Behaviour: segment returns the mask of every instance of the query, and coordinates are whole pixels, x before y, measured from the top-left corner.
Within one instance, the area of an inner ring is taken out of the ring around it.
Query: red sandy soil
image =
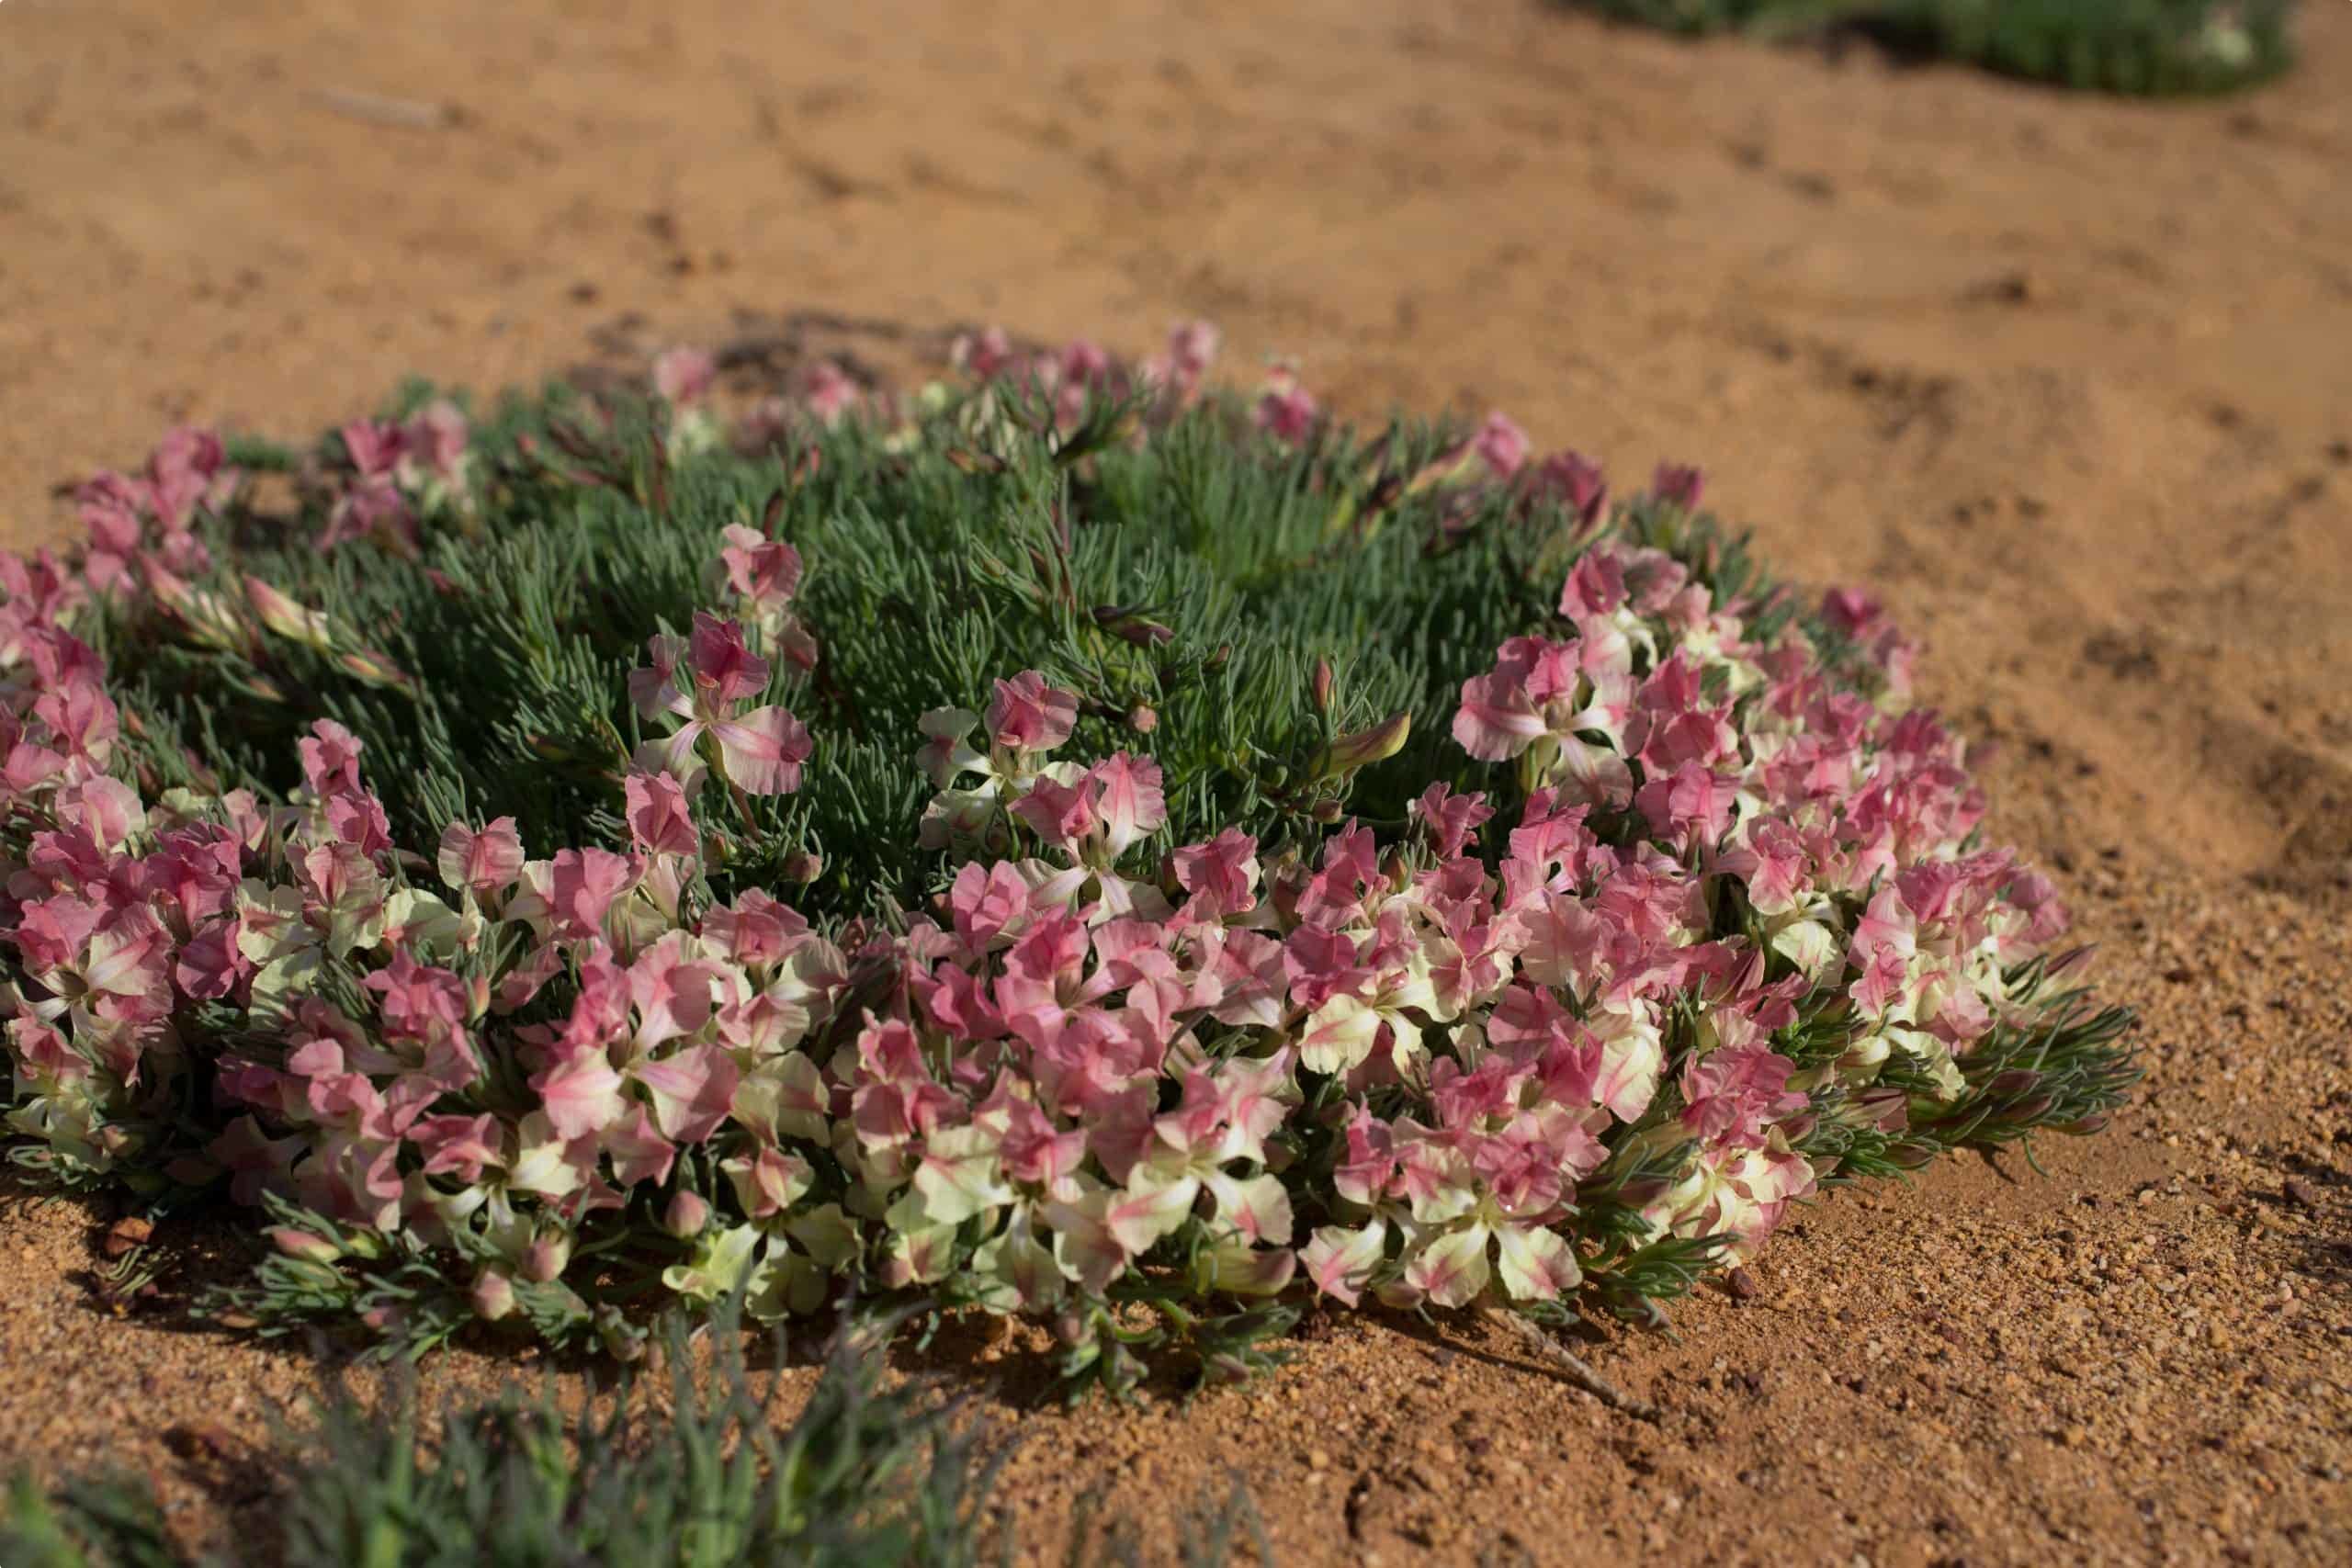
[[[137,457],[164,424],[188,418],[292,436],[369,406],[404,372],[496,387],[588,358],[596,328],[642,345],[729,335],[736,311],[820,308],[927,326],[975,320],[1144,351],[1180,316],[1217,320],[1242,373],[1279,352],[1343,411],[1500,407],[1638,480],[1660,457],[1706,463],[1710,495],[1793,575],[1873,584],[1928,644],[1925,686],[1994,756],[1995,827],[2051,864],[2103,952],[2102,986],[2144,1010],[2145,1092],[2105,1136],[1996,1164],[1971,1160],[1808,1213],[1764,1258],[1753,1301],[1712,1292],[1679,1312],[1677,1339],[1618,1335],[1587,1354],[1665,1412],[1654,1425],[1609,1412],[1476,1328],[1350,1317],[1308,1341],[1286,1373],[1245,1391],[1059,1414],[1023,1354],[982,1360],[988,1401],[1026,1435],[1003,1492],[1029,1542],[1052,1556],[1078,1493],[1097,1483],[1158,1534],[1202,1489],[1246,1474],[1284,1563],[1510,1561],[1909,1563],[2352,1562],[2352,6],[2306,4],[2304,67],[2276,88],[2211,105],[2111,102],[1850,54],[1678,43],[1515,0],[807,7],[791,18],[718,1],[225,5],[7,0],[0,14],[0,511],[22,542],[65,525],[52,483]],[[12,1203],[0,1223],[0,1458],[150,1468],[196,1536],[266,1517],[238,1455],[315,1370],[302,1356],[195,1331],[171,1309],[111,1317],[89,1286],[103,1213]],[[435,1393],[485,1385],[507,1368],[460,1353],[428,1373]]]

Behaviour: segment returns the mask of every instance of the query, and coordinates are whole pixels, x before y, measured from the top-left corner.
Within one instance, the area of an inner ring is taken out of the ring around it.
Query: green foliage
[[[1462,677],[1545,610],[1526,529],[1500,526],[1498,499],[1468,517],[1444,517],[1442,494],[1399,497],[1400,482],[1442,449],[1448,432],[1401,423],[1365,442],[1341,431],[1303,454],[1236,435],[1230,406],[1197,412],[1136,450],[1115,445],[1074,459],[1069,439],[1021,438],[981,463],[971,402],[947,405],[910,441],[854,423],[824,437],[814,473],[796,479],[777,455],[672,454],[640,409],[587,437],[562,391],[508,404],[476,437],[489,483],[478,512],[436,520],[413,561],[366,548],[317,549],[320,504],[237,517],[238,559],[190,586],[235,605],[250,574],[324,616],[333,633],[317,647],[249,626],[210,636],[202,619],[141,601],[112,613],[96,637],[124,705],[138,716],[141,770],[162,784],[217,783],[278,795],[295,781],[296,739],[324,716],[359,737],[399,843],[430,844],[451,818],[514,815],[529,852],[624,839],[619,777],[642,733],[625,688],[652,634],[688,628],[726,525],[774,524],[808,567],[797,604],[822,648],[813,677],[776,659],[775,692],[821,739],[797,795],[739,802],[713,895],[784,883],[798,852],[820,857],[822,877],[793,898],[813,919],[906,906],[934,889],[947,860],[919,849],[910,829],[932,791],[916,762],[922,714],[943,705],[985,708],[995,679],[1029,668],[1081,697],[1078,753],[1148,750],[1167,773],[1170,846],[1239,825],[1272,852],[1319,832],[1342,802],[1369,822],[1394,824],[1428,783],[1474,773],[1447,733]],[[1412,724],[1403,750],[1355,774],[1328,765],[1329,742],[1403,713]],[[560,478],[520,444],[591,453]],[[1318,660],[1337,674],[1328,713],[1312,700]]]
[[[1692,35],[1736,30],[1786,39],[1843,28],[1872,37],[1901,53],[1969,62],[2002,73],[2075,87],[2139,95],[2190,95],[2231,90],[2269,78],[2292,62],[2288,24],[2292,0],[1575,0],[1621,18]]]
[[[288,1568],[572,1568],[572,1564],[788,1565],[798,1568],[966,1568],[1011,1559],[1013,1540],[984,1517],[1006,1449],[922,1385],[884,1386],[878,1349],[895,1320],[855,1324],[839,1334],[806,1406],[787,1426],[776,1426],[773,1394],[758,1389],[736,1314],[723,1306],[698,1337],[674,1314],[660,1334],[664,1372],[625,1368],[611,1390],[583,1389],[577,1414],[565,1414],[551,1385],[424,1417],[412,1372],[401,1371],[370,1404],[338,1378],[313,1399],[307,1420],[282,1424],[273,1456],[285,1481],[271,1510],[276,1527],[229,1561]],[[21,1470],[0,1502],[0,1563],[9,1568],[225,1568],[221,1559],[194,1559],[175,1540],[151,1485],[119,1472],[77,1477],[49,1491]],[[1223,1493],[1205,1492],[1175,1523],[1178,1559],[1189,1568],[1220,1568],[1246,1540],[1261,1565],[1275,1561],[1247,1487],[1237,1473]],[[1080,1498],[1061,1560],[1071,1568],[1128,1568],[1147,1561],[1143,1535],[1131,1514],[1106,1510],[1099,1490]],[[712,1348],[697,1375],[696,1337]],[[781,1337],[771,1344],[775,1365],[786,1358]]]
[[[739,1563],[949,1568],[987,1561],[981,1503],[994,1473],[976,1435],[917,1388],[884,1389],[866,1330],[841,1337],[804,1412],[779,1431],[768,1396],[756,1392],[733,1321],[721,1317],[705,1386],[698,1386],[689,1337],[674,1320],[667,1332],[666,1398],[654,1401],[648,1379],[626,1371],[605,1399],[591,1386],[576,1416],[560,1410],[551,1389],[449,1412],[433,1440],[422,1424],[412,1374],[396,1380],[386,1408],[371,1408],[338,1382],[315,1402],[309,1424],[281,1434],[289,1472],[272,1556],[290,1568],[421,1568],[430,1565],[548,1568],[590,1562],[706,1568]],[[151,1494],[122,1479],[74,1482],[50,1497],[20,1475],[0,1524],[0,1562],[40,1568],[183,1563]]]

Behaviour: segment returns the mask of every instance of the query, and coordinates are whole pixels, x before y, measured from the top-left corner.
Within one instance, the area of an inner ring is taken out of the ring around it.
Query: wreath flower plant
[[[2124,1010],[2088,1002],[2051,882],[1978,835],[1983,807],[1955,735],[1906,700],[1912,649],[1862,594],[1805,599],[1766,580],[1682,468],[1623,499],[1577,454],[1536,457],[1514,423],[1351,431],[1282,371],[1253,399],[1207,389],[1216,334],[1194,325],[1133,367],[1084,343],[1044,353],[986,333],[961,345],[959,381],[894,400],[825,367],[793,397],[722,412],[709,355],[665,355],[650,398],[594,400],[561,387],[477,416],[425,388],[302,452],[175,431],[141,471],[82,486],[83,546],[0,561],[0,857],[12,1156],[26,1177],[170,1205],[215,1190],[266,1211],[270,1256],[221,1306],[269,1332],[324,1320],[412,1354],[481,1323],[635,1355],[662,1303],[733,1299],[760,1319],[910,1296],[1047,1324],[1072,1379],[1126,1388],[1162,1346],[1226,1378],[1254,1371],[1306,1302],[1659,1319],[1659,1303],[1754,1257],[1794,1203],[1964,1147],[2099,1126],[2132,1078]]]

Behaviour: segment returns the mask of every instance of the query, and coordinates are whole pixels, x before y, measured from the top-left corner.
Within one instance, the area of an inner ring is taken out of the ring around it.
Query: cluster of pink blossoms
[[[1057,423],[1067,429],[1082,416],[1091,400],[1149,393],[1157,412],[1167,414],[1194,402],[1200,395],[1221,343],[1217,330],[1205,321],[1181,323],[1170,331],[1166,349],[1129,369],[1091,339],[1076,339],[1057,350],[1033,351],[1017,347],[1000,327],[958,338],[950,355],[956,367],[984,384],[995,383],[1040,391],[1052,400]]]
[[[1271,859],[1238,828],[1162,852],[1164,781],[1149,756],[1068,757],[1079,704],[1035,671],[1007,672],[984,711],[939,709],[908,740],[938,792],[915,831],[965,860],[938,905],[889,934],[861,925],[829,936],[766,892],[698,907],[709,791],[791,792],[821,739],[772,703],[765,648],[812,668],[792,547],[738,526],[712,542],[711,604],[685,638],[655,637],[627,694],[653,728],[619,791],[629,842],[528,857],[511,819],[450,823],[435,846],[395,845],[353,736],[323,720],[300,744],[304,785],[284,805],[143,787],[119,756],[122,724],[98,657],[72,631],[88,599],[194,567],[190,515],[223,475],[217,443],[175,436],[144,479],[86,489],[93,543],[74,570],[50,556],[0,561],[0,794],[20,828],[0,908],[15,1133],[81,1169],[134,1171],[194,1060],[209,1061],[227,1127],[169,1174],[283,1194],[336,1221],[464,1247],[481,1316],[514,1311],[516,1287],[592,1275],[572,1252],[596,1216],[647,1196],[678,1254],[662,1280],[700,1300],[745,1285],[755,1314],[813,1309],[855,1283],[934,1287],[997,1311],[1053,1314],[1143,1269],[1244,1297],[1306,1288],[1347,1304],[1554,1300],[1579,1285],[1579,1189],[1611,1161],[1690,1151],[1642,1211],[1656,1235],[1723,1237],[1725,1262],[1747,1258],[1824,1175],[1804,1150],[1822,1115],[1899,1130],[1911,1093],[1878,1087],[1896,1054],[1952,1095],[1970,1049],[2024,1013],[2007,977],[2064,928],[2052,886],[2003,852],[1969,848],[1981,810],[1955,739],[1931,717],[1834,682],[1795,624],[1761,641],[1671,556],[1611,536],[1599,472],[1573,456],[1532,461],[1524,435],[1498,415],[1449,460],[1563,504],[1588,534],[1548,629],[1511,639],[1464,682],[1453,732],[1470,758],[1517,767],[1507,833],[1487,796],[1432,783],[1393,842],[1349,821],[1307,855]],[[357,491],[463,474],[463,432],[429,418],[345,431]],[[1824,609],[1897,693],[1907,652],[1867,600],[1834,593]],[[1775,1043],[1805,1005],[1837,1023],[1835,1048],[1795,1060]],[[1180,330],[1158,375],[1190,396],[1215,341]],[[1293,386],[1260,421],[1280,435],[1313,414]],[[226,1038],[198,1033],[198,1014],[226,1007],[244,1021]],[[1057,387],[1096,374],[1075,350],[1054,361]],[[1001,342],[970,348],[983,375],[1010,374]],[[1694,500],[1695,474],[1659,481]]]
[[[346,423],[339,433],[351,469],[339,487],[321,547],[363,537],[412,555],[418,547],[420,516],[443,508],[463,509],[471,503],[467,473],[470,434],[469,421],[454,403],[440,399],[400,423],[364,419]]]

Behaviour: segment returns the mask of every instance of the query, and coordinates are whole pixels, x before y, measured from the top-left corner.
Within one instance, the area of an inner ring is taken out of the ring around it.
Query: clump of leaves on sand
[[[2140,95],[2192,95],[2229,91],[2267,79],[2285,70],[2294,58],[2289,27],[2293,0],[1572,0],[1618,17],[1687,34],[1738,31],[1766,39],[1791,39],[1858,32],[1910,57],[1952,60],[2007,74],[2079,88]]]

